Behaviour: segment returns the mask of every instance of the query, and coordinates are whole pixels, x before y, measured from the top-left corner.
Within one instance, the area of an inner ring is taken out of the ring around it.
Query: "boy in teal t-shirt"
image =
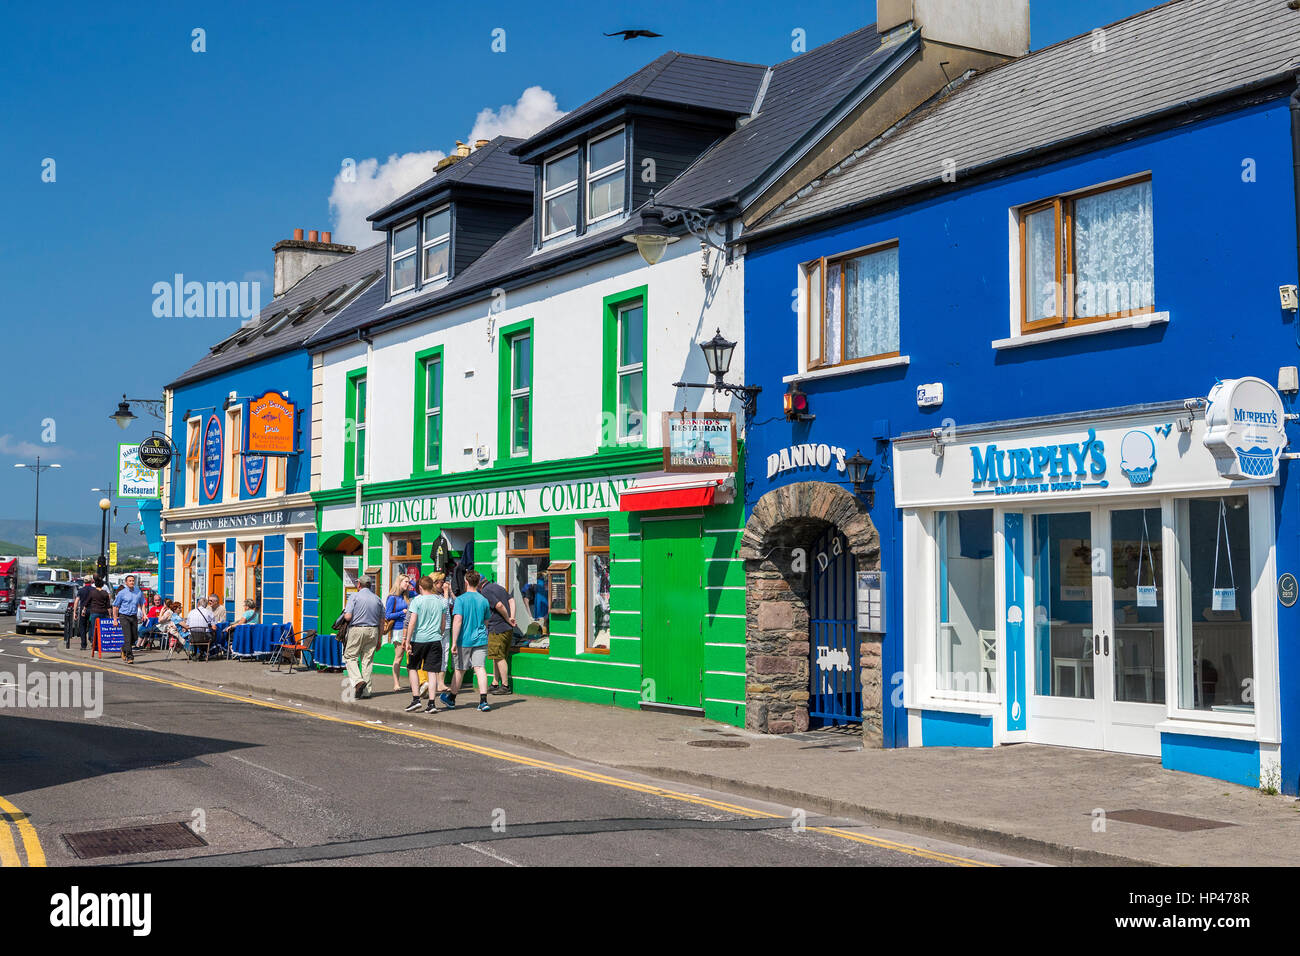
[[[465,672],[472,668],[475,673],[475,682],[480,696],[479,711],[491,711],[487,696],[486,656],[488,639],[486,623],[490,610],[487,599],[477,592],[482,576],[472,571],[464,576],[468,592],[457,597],[454,608],[452,639],[452,649],[455,660],[455,671],[453,685],[450,691],[442,694],[440,698],[448,708],[455,708],[455,696],[460,690]]]
[[[435,587],[432,577],[425,575],[419,582],[420,593],[411,604],[408,610],[402,650],[408,656],[408,672],[413,701],[404,709],[409,713],[421,708],[419,672],[423,667],[431,676],[444,668],[442,636],[443,623],[447,610],[447,601],[442,595],[434,593]],[[432,690],[425,713],[436,713],[436,707]]]

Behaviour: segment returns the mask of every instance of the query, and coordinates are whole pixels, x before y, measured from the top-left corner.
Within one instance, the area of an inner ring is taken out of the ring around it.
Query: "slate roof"
[[[657,197],[683,205],[706,205],[743,192],[759,181],[824,123],[828,112],[855,100],[896,57],[906,57],[912,39],[882,47],[873,24],[774,66],[756,116],[739,129],[719,140]],[[569,242],[535,250],[532,217],[515,227],[447,285],[427,293],[385,304],[382,295],[363,297],[308,339],[309,347],[318,348],[354,334],[361,327],[421,316],[441,305],[459,305],[464,298],[498,286],[506,287],[574,259],[636,252],[620,239],[637,219],[637,209],[626,218]],[[597,102],[606,109],[627,92],[628,79],[567,115],[564,120],[598,115]],[[633,76],[645,84],[647,71],[671,57],[692,61],[691,69],[728,62],[667,53]],[[728,107],[746,115],[751,113],[762,82],[754,84],[748,105],[733,99]],[[515,148],[516,152],[555,134],[558,122]],[[767,69],[758,67],[760,80]]]
[[[698,109],[709,109],[741,115],[748,114],[766,71],[764,66],[697,55],[667,52],[614,86],[578,107],[515,147],[513,151],[517,156],[557,137],[621,103],[635,101]]]
[[[1276,78],[1300,67],[1300,12],[1288,9],[1284,0],[1176,0],[1104,27],[1105,52],[1095,52],[1090,32],[979,73],[943,99],[913,115],[888,136],[854,154],[770,214],[748,232],[749,238],[838,212],[899,191],[942,182],[941,156],[957,160],[956,186],[980,167],[1087,136],[1203,98]]]
[[[172,388],[284,352],[300,348],[309,337],[338,314],[369,286],[383,288],[382,277],[385,265],[386,241],[314,269],[280,297],[265,305],[256,318],[210,349],[209,353],[166,387]],[[300,309],[301,313],[291,318],[288,314]]]
[[[532,167],[521,164],[510,150],[524,140],[518,138],[499,136],[488,144],[472,152],[468,156],[445,168],[426,181],[367,217],[372,222],[383,219],[405,208],[425,201],[457,184],[486,188],[519,191],[531,196],[534,186],[534,172]]]
[[[774,66],[757,115],[706,153],[684,173],[657,194],[661,201],[681,205],[710,206],[741,195],[762,181],[781,161],[805,145],[805,140],[840,103],[856,101],[867,86],[879,80],[881,69],[892,59],[915,47],[915,39],[883,46],[874,23]]]

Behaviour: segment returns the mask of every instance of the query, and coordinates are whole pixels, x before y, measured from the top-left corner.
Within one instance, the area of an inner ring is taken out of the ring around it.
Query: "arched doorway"
[[[332,625],[342,611],[347,598],[354,589],[361,570],[362,541],[349,533],[336,533],[324,539],[318,546],[320,567],[318,626],[322,634],[332,632]]]
[[[802,481],[776,489],[762,496],[747,521],[739,553],[746,570],[746,727],[768,733],[801,732],[818,723],[814,710],[824,715],[819,721],[835,721],[835,710],[817,706],[815,695],[829,691],[841,701],[856,700],[857,714],[839,713],[838,720],[860,718],[869,736],[879,735],[883,679],[879,635],[858,634],[849,613],[852,572],[879,569],[879,539],[868,514],[855,497],[835,484]]]

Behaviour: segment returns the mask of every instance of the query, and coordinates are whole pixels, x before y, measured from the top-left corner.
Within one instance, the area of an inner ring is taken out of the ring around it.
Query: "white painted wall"
[[[697,242],[687,239],[673,245],[658,265],[648,267],[632,247],[616,259],[505,293],[504,308],[492,316],[493,337],[488,336],[490,298],[374,337],[368,374],[368,482],[408,479],[411,475],[415,353],[441,344],[444,348],[443,421],[443,474],[474,471],[479,466],[473,450],[479,443],[489,447],[489,463],[503,454],[497,443],[500,328],[533,319],[534,375],[532,421],[532,461],[538,462],[590,456],[600,447],[602,420],[603,298],[643,285],[647,285],[647,442],[650,447],[662,446],[661,412],[684,408],[695,411],[714,410],[714,393],[701,389],[675,389],[673,381],[710,381],[698,343],[712,338],[716,329],[738,343],[727,382],[743,381],[743,259],[723,267],[712,252],[713,271],[707,286],[700,273],[701,255]],[[348,373],[367,364],[365,344],[351,343],[325,351],[320,398],[323,406],[322,489],[338,488],[342,480],[346,382]],[[716,410],[740,413],[739,404],[726,394],[717,395]]]

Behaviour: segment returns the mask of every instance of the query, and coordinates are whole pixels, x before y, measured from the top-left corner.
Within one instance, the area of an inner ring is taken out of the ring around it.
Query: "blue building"
[[[311,421],[312,360],[302,343],[382,276],[385,250],[382,243],[359,253],[355,249],[297,229],[294,238],[275,244],[275,298],[256,315],[165,388],[167,430],[180,455],[167,472],[160,581],[165,598],[179,600],[186,611],[213,593],[222,599],[229,620],[251,599],[263,624],[293,623],[296,633],[317,628],[316,517],[311,497],[311,460],[320,425]]]
[[[1296,792],[1300,774],[1300,664],[1294,603],[1300,550],[1297,476],[1285,453],[1297,391],[1300,333],[1293,296],[1297,275],[1298,13],[1270,0],[1183,0],[956,81],[942,96],[846,158],[746,232],[746,380],[787,396],[787,413],[749,430],[744,546],[750,593],[748,681],[762,686],[806,674],[784,697],[794,726],[860,719],[889,746],[991,746],[1027,741],[1159,756],[1165,767]]]

